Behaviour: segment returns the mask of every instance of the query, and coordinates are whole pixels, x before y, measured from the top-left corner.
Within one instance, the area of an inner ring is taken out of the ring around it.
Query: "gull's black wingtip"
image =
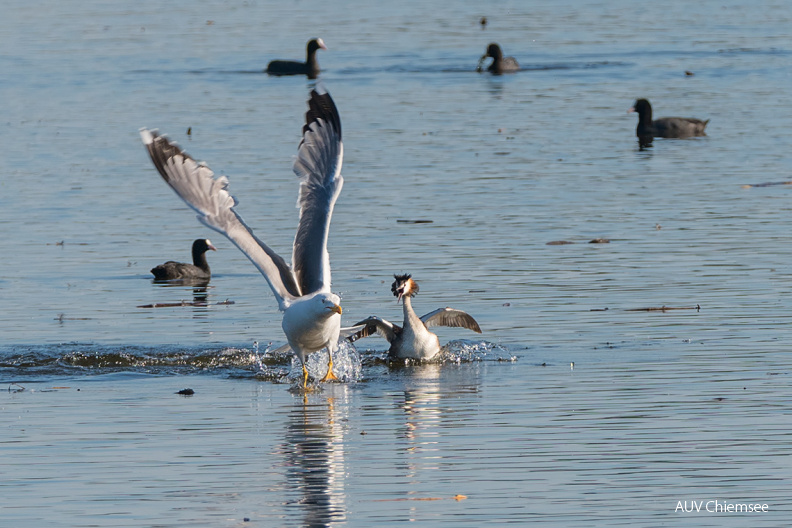
[[[303,135],[310,130],[310,125],[320,119],[331,126],[336,132],[340,140],[342,133],[340,116],[332,97],[321,84],[311,91],[310,98],[308,102],[309,108],[306,114],[305,124],[303,128]]]
[[[139,131],[142,140],[155,167],[165,181],[170,184],[170,176],[166,168],[169,160],[175,156],[180,155],[187,159],[192,159],[187,153],[182,150],[178,143],[171,141],[166,135],[162,134],[156,129],[149,129],[141,128]]]

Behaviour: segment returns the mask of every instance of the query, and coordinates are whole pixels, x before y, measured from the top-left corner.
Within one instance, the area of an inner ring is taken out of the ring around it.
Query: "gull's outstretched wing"
[[[482,332],[478,324],[473,317],[465,312],[446,307],[438,309],[426,314],[419,319],[428,327],[435,326],[460,327],[467,328],[478,333]]]
[[[177,145],[155,131],[140,129],[141,137],[155,166],[165,181],[189,206],[199,213],[198,218],[202,223],[226,236],[249,258],[265,277],[277,298],[282,310],[301,293],[291,270],[284,260],[264,243],[256,238],[234,209],[237,202],[227,191],[228,179],[224,176],[215,177],[210,168],[202,163],[198,163]]]
[[[371,316],[355,324],[353,328],[361,326],[364,327],[347,338],[353,342],[359,339],[372,335],[376,333],[388,340],[388,342],[393,342],[397,335],[401,332],[402,328],[388,321],[375,316]]]
[[[294,242],[292,264],[300,290],[305,295],[318,291],[330,291],[331,276],[327,243],[330,223],[334,205],[343,185],[343,178],[340,174],[343,156],[343,149],[340,117],[330,94],[312,90],[301,142],[293,168],[300,181],[298,204],[300,211],[299,223]]]

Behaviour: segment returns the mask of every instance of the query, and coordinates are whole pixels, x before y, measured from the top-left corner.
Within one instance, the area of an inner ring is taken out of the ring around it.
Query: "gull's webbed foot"
[[[332,353],[328,351],[329,358],[328,365],[328,369],[326,375],[319,381],[323,383],[330,381],[340,381],[338,377],[333,373],[333,366]]]

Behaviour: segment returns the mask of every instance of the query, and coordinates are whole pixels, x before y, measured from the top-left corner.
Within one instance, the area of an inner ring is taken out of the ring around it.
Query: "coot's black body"
[[[669,117],[652,120],[652,108],[648,100],[644,99],[638,99],[629,111],[638,113],[639,117],[636,134],[639,138],[648,137],[673,138],[683,138],[701,136],[706,136],[705,128],[709,120],[704,121],[696,118]]]
[[[320,49],[327,49],[321,38],[309,40],[306,49],[306,62],[279,60],[273,60],[267,65],[266,73],[277,76],[288,75],[305,75],[313,79],[318,76],[320,70],[316,56],[316,52]]]
[[[186,280],[203,280],[208,281],[211,277],[211,272],[206,257],[207,250],[217,250],[208,239],[196,239],[192,246],[192,252],[193,264],[184,263],[173,261],[166,262],[151,269],[151,273],[155,276],[155,281]]]
[[[505,73],[509,73],[519,71],[520,67],[517,61],[514,57],[504,57],[501,49],[499,45],[495,43],[489,44],[486,52],[480,59],[477,67],[477,71],[482,71],[481,67],[486,58],[491,57],[493,60],[491,64],[486,68],[488,72],[498,75]]]

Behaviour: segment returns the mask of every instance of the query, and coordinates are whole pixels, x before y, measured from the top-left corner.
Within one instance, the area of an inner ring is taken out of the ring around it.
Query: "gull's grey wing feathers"
[[[402,328],[388,321],[375,316],[371,316],[355,324],[354,327],[362,326],[363,328],[347,338],[353,342],[357,340],[377,333],[386,339],[389,343],[393,342],[396,337],[402,330]]]
[[[460,327],[466,328],[478,333],[482,332],[478,324],[473,317],[465,312],[447,307],[438,309],[426,314],[419,319],[428,327],[435,326]]]
[[[319,291],[330,291],[331,276],[327,243],[330,223],[334,205],[343,185],[343,178],[340,174],[343,156],[343,149],[340,118],[336,107],[329,93],[312,90],[302,137],[293,169],[300,180],[298,204],[301,213],[293,249],[292,264],[298,285],[304,295]]]
[[[342,339],[347,339],[352,342],[358,339],[355,335],[366,327],[362,324],[360,324],[349,327],[341,327],[340,330],[339,337]]]
[[[210,168],[202,163],[198,163],[177,145],[155,131],[140,129],[141,137],[156,168],[166,182],[188,205],[198,213],[198,218],[202,223],[226,236],[246,255],[265,277],[278,300],[280,308],[284,309],[291,301],[300,296],[300,290],[290,269],[283,259],[265,244],[254,236],[248,227],[234,209],[237,202],[227,191],[228,179],[224,176],[215,177]]]
[[[267,354],[274,356],[276,356],[287,353],[292,352],[292,350],[291,346],[287,343],[283,345],[272,350],[267,351]]]

